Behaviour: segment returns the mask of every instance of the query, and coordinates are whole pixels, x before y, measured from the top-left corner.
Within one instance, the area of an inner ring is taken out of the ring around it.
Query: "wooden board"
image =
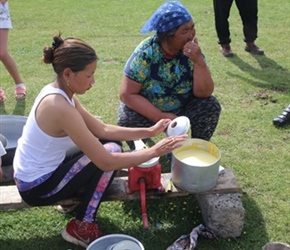
[[[130,192],[128,185],[128,177],[116,177],[110,187],[107,194],[104,198],[104,201],[120,201],[140,199],[139,191],[134,192]],[[240,192],[241,190],[232,170],[228,169],[225,169],[220,173],[216,187],[209,191],[201,193],[204,194],[229,193]],[[9,209],[29,207],[21,198],[15,185],[9,186],[0,186],[0,209]],[[165,197],[173,197],[190,195],[190,193],[177,189],[171,182],[171,173],[162,173],[161,181],[164,188],[164,192],[159,192],[161,191],[156,189],[152,190],[147,190],[146,195],[146,199],[151,199]],[[59,202],[58,204],[65,204],[65,205],[78,203],[78,199],[70,199]]]

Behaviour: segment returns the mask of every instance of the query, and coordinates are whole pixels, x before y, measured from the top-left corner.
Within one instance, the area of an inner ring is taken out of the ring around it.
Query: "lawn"
[[[200,45],[207,59],[215,84],[215,94],[222,106],[222,114],[216,131],[211,140],[222,151],[222,165],[233,170],[242,188],[242,199],[245,210],[245,223],[242,235],[237,238],[210,240],[199,237],[197,250],[260,250],[266,243],[274,240],[290,244],[290,160],[289,129],[277,129],[272,124],[272,119],[282,111],[290,102],[290,48],[289,44],[290,24],[289,14],[290,4],[289,0],[274,1],[268,0],[259,1],[259,37],[256,44],[265,50],[265,56],[254,56],[244,51],[244,46],[241,23],[236,6],[233,4],[230,19],[232,42],[232,48],[236,56],[229,59],[223,57],[219,51],[214,25],[212,1],[208,0],[184,1],[183,2],[193,16]],[[52,43],[52,37],[61,31],[64,37],[75,36],[83,39],[94,47],[100,59],[96,73],[96,82],[94,88],[79,98],[90,112],[101,117],[106,123],[117,124],[118,91],[125,62],[137,44],[144,38],[139,31],[145,21],[163,1],[151,0],[144,1],[130,0],[102,0],[88,1],[62,0],[14,1],[9,1],[13,25],[9,38],[9,48],[26,83],[28,96],[25,102],[16,103],[13,97],[14,85],[4,66],[0,64],[0,83],[6,92],[7,98],[5,105],[0,105],[0,113],[22,115],[27,116],[38,92],[43,86],[54,80],[55,76],[50,65],[41,64],[42,48]],[[149,230],[143,230],[139,201],[117,202],[106,202],[101,205],[97,218],[102,228],[108,233],[122,233],[131,235],[139,239],[147,250],[164,250],[180,236],[188,233],[196,226],[203,223],[200,210],[195,199],[191,196],[180,198],[163,199],[146,202],[150,225]],[[62,240],[59,232],[73,216],[60,214],[52,207],[21,209],[20,210],[0,211],[0,249],[6,250],[11,249],[81,249]],[[162,159],[163,171],[169,171],[170,161]]]

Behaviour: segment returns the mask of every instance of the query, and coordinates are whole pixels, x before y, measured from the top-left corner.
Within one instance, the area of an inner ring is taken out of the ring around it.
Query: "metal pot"
[[[172,152],[171,171],[172,182],[176,187],[188,192],[193,193],[204,192],[209,190],[213,188],[217,183],[218,178],[221,155],[220,151],[213,143],[200,139],[187,139],[180,148],[176,149]]]

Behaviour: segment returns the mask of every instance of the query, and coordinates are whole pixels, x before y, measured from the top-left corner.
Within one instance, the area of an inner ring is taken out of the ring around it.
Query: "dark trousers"
[[[243,26],[244,42],[253,42],[257,39],[258,26],[257,28],[258,20],[258,6],[257,0],[235,0],[236,5],[238,9],[242,22]],[[231,42],[229,26],[228,17],[229,19],[230,11],[231,7],[234,0],[213,0],[215,19],[215,26],[218,38],[218,44],[228,44]]]
[[[220,102],[213,96],[206,98],[194,98],[185,106],[182,109],[179,113],[176,113],[177,116],[186,116],[189,118],[191,125],[191,138],[198,138],[206,140],[210,140],[215,130],[218,123],[221,110]],[[138,113],[137,113],[128,107],[123,103],[121,103],[118,110],[118,125],[126,127],[149,127],[155,124],[154,123]],[[132,151],[135,148],[132,141],[126,141]]]

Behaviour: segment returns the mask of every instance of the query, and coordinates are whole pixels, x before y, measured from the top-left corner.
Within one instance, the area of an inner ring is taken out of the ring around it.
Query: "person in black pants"
[[[258,21],[258,5],[257,0],[235,0],[236,5],[238,9],[243,25],[244,40],[246,44],[245,51],[258,55],[263,55],[264,51],[258,47],[255,43],[257,37],[258,29],[257,25]],[[215,19],[215,26],[218,38],[218,42],[221,46],[221,50],[222,54],[226,57],[230,57],[234,55],[230,45],[231,41],[230,35],[228,17],[229,19],[230,11],[231,7],[234,0],[213,0]]]

